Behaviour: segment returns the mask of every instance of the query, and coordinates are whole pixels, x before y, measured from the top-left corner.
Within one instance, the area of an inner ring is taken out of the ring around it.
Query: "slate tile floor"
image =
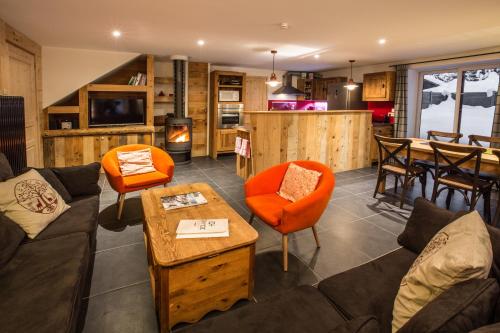
[[[316,285],[320,280],[364,263],[398,248],[397,236],[404,228],[414,198],[421,196],[419,182],[408,194],[406,207],[400,210],[397,206],[399,195],[392,194],[393,179],[389,179],[387,195],[378,195],[376,200],[372,198],[376,180],[376,168],[368,168],[336,174],[336,187],[331,200],[318,225],[319,236],[322,247],[317,250],[311,230],[304,230],[289,236],[289,273],[283,273],[281,267],[281,235],[257,220],[254,225],[258,232],[254,298],[252,302],[261,302],[278,293],[302,284]],[[103,176],[101,182],[102,189],[100,223],[97,235],[97,250],[88,311],[84,332],[102,333],[154,332],[158,331],[147,271],[147,265],[142,232],[140,193],[128,194],[122,222],[115,221],[116,207],[116,195]],[[195,158],[191,165],[176,167],[174,179],[171,185],[193,182],[207,182],[244,218],[248,219],[250,214],[244,202],[243,180],[235,175],[235,156],[225,156],[216,161],[206,158]],[[465,209],[464,204],[460,195],[454,195],[451,210]],[[235,307],[245,306],[249,301],[240,301]],[[444,194],[437,203],[444,207]],[[432,183],[427,188],[427,196],[431,195]],[[206,316],[220,315],[218,311]],[[477,208],[482,211],[482,201]]]

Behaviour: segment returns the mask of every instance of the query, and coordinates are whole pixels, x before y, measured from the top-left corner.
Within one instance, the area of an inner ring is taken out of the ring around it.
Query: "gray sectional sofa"
[[[98,183],[100,165],[95,163],[88,166],[39,170],[42,175],[62,196],[71,208],[50,224],[34,239],[28,239],[20,227],[4,215],[0,213],[0,329],[1,333],[14,332],[51,332],[78,332],[82,330],[86,312],[86,298],[89,294],[96,242],[97,219],[99,211],[99,196],[100,190]],[[0,153],[0,182],[14,176],[5,157]]]
[[[358,332],[362,333],[391,332],[392,313],[394,300],[398,292],[401,280],[430,239],[443,227],[465,213],[454,213],[437,207],[424,199],[419,198],[403,232],[398,238],[401,248],[368,263],[328,278],[320,282],[318,288],[307,286],[300,287],[285,293],[265,302],[249,305],[200,322],[177,331],[184,333],[201,333],[210,332],[227,333],[231,332],[248,333],[285,333]],[[475,332],[500,332],[500,290],[499,286],[500,268],[500,230],[488,226],[494,253],[494,261],[490,278],[483,280],[472,280],[455,286],[442,294],[420,311],[398,331],[402,333],[413,332],[417,333],[434,332],[468,332],[483,327]]]

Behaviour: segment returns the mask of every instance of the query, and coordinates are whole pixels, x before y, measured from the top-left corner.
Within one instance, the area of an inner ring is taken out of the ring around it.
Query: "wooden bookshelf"
[[[174,101],[174,97],[172,96],[155,96],[154,101],[156,103],[173,103]]]
[[[80,110],[79,106],[52,106],[47,108],[47,113],[50,114],[77,114],[81,111]]]
[[[148,86],[144,85],[136,85],[138,86],[130,85],[124,85],[104,84],[88,84],[87,87],[87,91],[92,92],[147,92],[148,90]]]
[[[157,84],[161,84],[165,85],[169,84],[173,84],[174,80],[173,77],[155,77],[154,79],[154,83]]]

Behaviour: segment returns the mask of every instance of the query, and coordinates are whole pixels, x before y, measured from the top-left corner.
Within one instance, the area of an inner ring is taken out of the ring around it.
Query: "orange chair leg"
[[[320,248],[320,244],[316,228],[317,227],[313,226],[312,227],[313,234],[317,245],[317,248]]]
[[[125,199],[125,193],[123,193],[119,195],[118,204],[117,220],[120,220],[121,218],[122,213]]]
[[[283,234],[282,237],[283,255],[283,269],[286,273],[288,270],[288,236],[287,234]]]

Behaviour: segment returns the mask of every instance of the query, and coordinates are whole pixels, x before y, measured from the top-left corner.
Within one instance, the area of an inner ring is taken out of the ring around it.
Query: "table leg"
[[[168,286],[169,276],[169,270],[159,267],[157,269],[157,276],[160,282],[156,285],[160,287],[160,289],[156,294],[159,299],[157,312],[159,320],[160,332],[163,333],[170,333],[170,328],[169,297],[169,290]]]

